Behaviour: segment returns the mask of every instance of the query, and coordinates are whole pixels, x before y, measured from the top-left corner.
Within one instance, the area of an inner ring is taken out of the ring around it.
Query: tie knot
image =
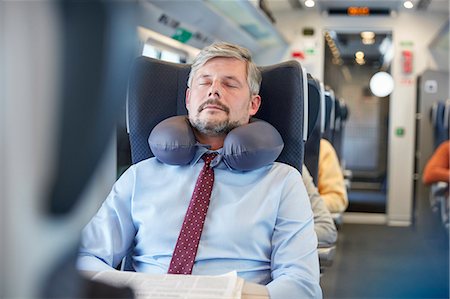
[[[202,156],[202,158],[205,162],[206,166],[209,167],[211,162],[217,155],[217,153],[207,153]]]

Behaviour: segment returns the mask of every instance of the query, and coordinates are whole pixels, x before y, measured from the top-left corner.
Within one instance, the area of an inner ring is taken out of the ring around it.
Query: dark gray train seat
[[[131,148],[132,164],[154,156],[148,144],[149,134],[158,123],[169,117],[179,115],[188,115],[185,106],[185,95],[190,65],[184,64],[171,63],[142,56],[135,59],[131,70],[128,89],[127,108],[127,125]],[[271,123],[280,133],[284,142],[284,147],[277,161],[291,165],[301,172],[304,155],[304,145],[307,133],[307,85],[306,72],[297,61],[289,61],[274,65],[261,67],[262,79],[260,94],[262,101],[261,107],[255,117]],[[122,270],[132,270],[132,248],[130,248],[128,256],[123,263]]]
[[[340,101],[341,117],[341,133],[343,137],[345,135],[345,131],[346,123],[349,117],[350,113],[349,109],[347,105],[344,100]],[[345,161],[346,160],[342,159],[342,164],[344,171],[344,178],[351,178],[351,171],[347,170],[345,166],[346,166]],[[341,145],[341,153],[342,151],[342,143]]]
[[[435,149],[444,141],[449,139],[450,129],[449,131],[450,113],[450,100],[445,101],[439,101],[433,104],[430,115],[431,121],[433,127],[434,147]]]
[[[327,111],[327,117],[324,135],[324,138],[328,140],[333,146],[340,161],[342,162],[342,149],[344,133],[345,125],[349,115],[348,107],[346,105],[343,99],[337,98],[332,90],[328,90],[325,95],[326,99]]]
[[[318,247],[318,251],[320,267],[320,271],[321,275],[325,272],[327,268],[331,267],[333,263],[335,254],[336,252],[336,244],[332,244],[334,245],[319,245]]]
[[[434,150],[443,142],[450,138],[450,99],[445,101],[439,101],[433,104],[430,113],[430,120],[433,128],[434,146]],[[450,226],[449,205],[450,203],[449,188],[449,184],[445,182],[438,182],[431,185],[429,198],[430,206],[433,212],[439,215],[442,223],[448,231]]]
[[[324,131],[322,137],[329,141],[331,143],[333,143],[334,123],[334,93],[332,90],[328,89],[329,90],[325,90],[325,126]]]
[[[324,109],[325,105],[324,90],[323,85],[309,74],[308,75],[308,138],[305,144],[305,155],[304,162],[310,173],[313,178],[315,185],[317,185],[318,173],[318,165],[320,145],[320,141],[324,127],[325,116]],[[321,273],[324,273],[326,269],[332,265],[336,249],[336,243],[331,244],[319,244],[318,250]]]
[[[333,146],[334,146],[339,159],[342,165],[344,161],[342,152],[343,150],[343,140],[345,132],[345,126],[349,115],[349,111],[347,106],[345,103],[344,99],[340,98],[335,100],[335,130],[333,138]]]
[[[445,105],[443,101],[438,101],[433,104],[430,110],[430,120],[433,130],[434,151],[444,140],[448,139],[445,135],[444,125],[445,113]],[[432,185],[430,189],[430,195],[429,197],[431,210],[436,213],[440,210],[441,204],[440,202],[442,197],[441,196],[446,186],[437,183]]]
[[[334,120],[331,120],[332,122],[334,121],[332,143],[340,162],[342,159],[341,147],[342,143],[342,136],[343,138],[342,131],[341,132],[342,127],[341,108],[340,102],[341,100],[339,98],[335,97],[334,104]]]
[[[346,123],[348,119],[349,115],[349,109],[343,98],[336,101],[338,106],[339,114],[339,122],[336,123],[335,127],[339,128],[336,132],[334,139],[334,145],[336,149],[337,154],[339,158],[343,174],[346,187],[350,189],[351,185],[352,171],[346,168],[346,162],[343,156],[343,147],[345,132]]]
[[[187,80],[191,65],[171,63],[142,56],[136,59],[131,71],[127,103],[127,123],[133,164],[153,156],[148,144],[148,136],[156,124],[169,117],[179,115],[188,115],[185,106],[185,92],[187,88]],[[304,154],[304,145],[307,133],[304,122],[308,118],[304,114],[305,100],[307,96],[306,85],[303,81],[307,78],[299,63],[292,61],[270,66],[260,67],[262,78],[260,93],[262,100],[261,107],[255,117],[269,122],[280,132],[285,144],[284,148],[277,161],[288,164],[296,168],[301,172]]]
[[[431,185],[430,192],[430,205],[433,212],[439,215],[444,226],[449,230],[449,202],[450,198],[449,193],[449,184],[445,182],[438,182]]]
[[[318,165],[320,145],[320,140],[322,133],[322,118],[324,118],[324,114],[322,111],[322,102],[321,85],[319,81],[315,79],[308,73],[308,137],[305,144],[305,153],[304,162],[310,173],[313,178],[315,185],[317,185],[318,175]]]
[[[330,89],[324,91],[325,99],[325,114],[324,131],[322,137],[330,142],[334,146],[334,142],[336,130],[335,126],[336,124],[336,102],[334,91]],[[332,216],[338,230],[343,224],[343,213],[332,213]],[[346,183],[347,188],[351,184]],[[348,110],[347,113],[348,115]]]

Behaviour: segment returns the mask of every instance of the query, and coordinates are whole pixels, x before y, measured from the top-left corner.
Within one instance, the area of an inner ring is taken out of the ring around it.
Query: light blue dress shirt
[[[267,285],[271,299],[308,298],[321,298],[322,294],[319,284],[319,265],[317,251],[317,240],[310,203],[300,174],[295,168],[277,162],[253,171],[243,172],[232,171],[221,161],[214,167],[215,177],[210,203],[192,274],[197,275],[217,275],[236,270],[239,276],[248,281]],[[200,157],[207,150],[200,147],[191,165],[179,166],[163,164],[155,158],[145,160],[130,167],[118,180],[98,212],[83,230],[77,267],[81,270],[100,271],[115,268],[133,247],[133,266],[136,271],[157,274],[167,274],[171,258],[198,175],[204,163]]]

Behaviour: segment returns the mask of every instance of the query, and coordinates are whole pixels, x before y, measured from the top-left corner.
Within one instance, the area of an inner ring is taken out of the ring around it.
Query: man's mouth
[[[224,111],[224,110],[221,106],[213,105],[207,105],[201,110],[209,109],[220,110]]]
[[[200,112],[206,109],[216,110],[220,110],[226,112],[228,115],[229,113],[229,108],[223,104],[218,101],[214,99],[209,99],[198,108],[198,112]]]

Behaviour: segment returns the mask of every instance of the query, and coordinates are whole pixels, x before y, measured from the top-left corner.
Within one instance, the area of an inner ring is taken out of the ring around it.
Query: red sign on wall
[[[405,74],[411,74],[413,71],[413,52],[410,50],[404,50],[400,53],[402,53],[402,72]]]
[[[292,51],[291,56],[293,58],[299,59],[300,60],[304,60],[305,58],[305,53],[302,51]]]

